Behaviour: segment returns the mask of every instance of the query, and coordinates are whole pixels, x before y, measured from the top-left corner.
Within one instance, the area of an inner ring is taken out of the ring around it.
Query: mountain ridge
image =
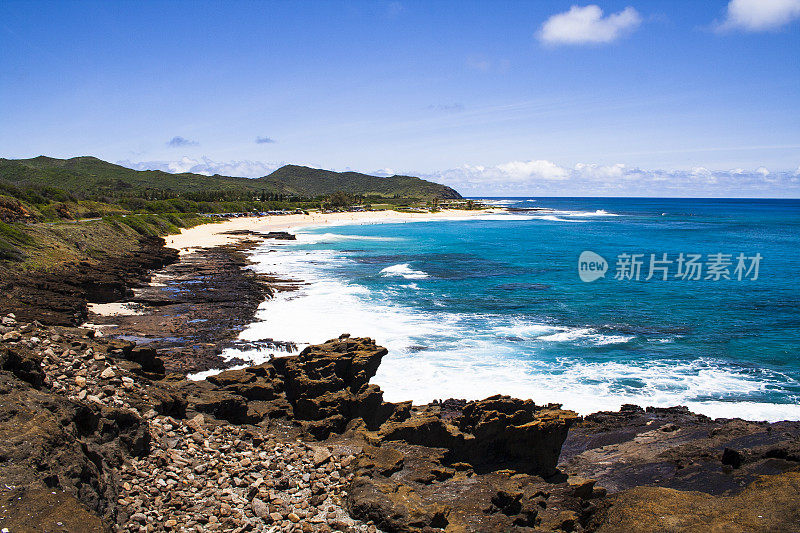
[[[61,159],[41,155],[30,159],[0,159],[0,179],[15,185],[29,185],[61,188],[70,193],[89,198],[107,197],[116,198],[128,195],[144,195],[153,191],[176,196],[207,193],[212,191],[241,196],[264,192],[304,197],[320,197],[341,191],[352,195],[428,199],[460,199],[461,195],[450,187],[412,176],[379,177],[351,171],[339,172],[296,165],[286,165],[265,176],[252,178],[190,173],[173,173],[157,170],[137,170],[102,160],[93,156],[83,156]]]

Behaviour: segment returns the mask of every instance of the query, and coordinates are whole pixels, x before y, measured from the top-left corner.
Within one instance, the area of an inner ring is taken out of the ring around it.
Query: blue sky
[[[530,195],[800,196],[800,0],[527,2],[45,2],[5,0],[0,7],[0,157],[92,155],[133,167],[260,176],[285,162],[384,174],[407,173],[441,180],[468,194]]]

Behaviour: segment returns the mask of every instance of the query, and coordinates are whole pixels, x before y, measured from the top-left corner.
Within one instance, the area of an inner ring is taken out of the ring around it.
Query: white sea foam
[[[297,241],[282,241],[284,245],[301,244],[315,244],[350,240],[359,241],[400,241],[404,239],[397,237],[385,237],[375,236],[353,235],[330,233],[308,233],[298,232],[296,235]]]
[[[568,222],[572,223],[585,222],[578,220],[571,220],[560,218],[555,215],[542,215],[538,216],[530,217],[536,219],[543,220],[561,222]]]
[[[686,405],[693,411],[715,417],[743,417],[748,419],[776,421],[786,419],[800,420],[800,405],[717,400],[699,401],[698,396],[730,398],[762,391],[765,384],[765,376],[754,377],[736,373],[725,367],[700,369],[693,363],[671,362],[655,365],[646,364],[589,363],[567,359],[556,365],[498,357],[479,357],[466,349],[459,352],[445,354],[426,352],[403,356],[390,354],[385,358],[374,380],[384,390],[386,401],[413,400],[418,403],[426,403],[437,398],[457,397],[472,400],[500,394],[532,399],[538,403],[559,403],[583,415],[602,410],[617,410],[624,403],[662,407]]]
[[[490,199],[481,199],[475,200],[482,204],[496,206],[502,206],[513,205],[521,202],[519,200],[503,199]]]
[[[401,263],[403,264],[398,264],[382,269],[380,272],[382,276],[387,277],[395,276],[402,277],[406,279],[420,279],[429,278],[428,274],[422,271],[412,269],[408,263]]]
[[[567,342],[574,343],[582,341],[595,345],[600,346],[625,343],[629,342],[635,338],[634,336],[618,335],[609,335],[598,333],[594,328],[572,328],[561,327],[554,328],[557,332],[536,337],[537,341],[558,342]]]
[[[580,217],[616,217],[621,215],[605,211],[605,210],[600,209],[595,211],[558,211],[558,215],[559,214],[563,216]]]
[[[499,213],[497,214],[492,214],[482,215],[471,217],[471,220],[492,221],[509,221],[532,220],[536,218],[535,216],[531,215],[527,215],[507,213]]]
[[[512,320],[510,323],[501,325],[494,327],[495,334],[502,337],[518,337],[524,339],[532,339],[539,338],[544,335],[559,330],[559,328],[549,325]]]

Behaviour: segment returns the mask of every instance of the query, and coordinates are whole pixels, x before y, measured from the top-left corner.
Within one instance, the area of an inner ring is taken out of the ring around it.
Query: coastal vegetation
[[[172,173],[155,170],[135,170],[88,156],[65,159],[40,156],[29,159],[0,159],[0,271],[45,268],[64,261],[99,259],[113,250],[120,251],[133,247],[139,238],[174,233],[184,228],[215,220],[215,214],[307,211],[311,209],[348,209],[354,206],[381,209],[407,209],[411,207],[438,204],[439,200],[460,200],[461,196],[449,187],[410,176],[377,177],[355,172],[334,172],[289,164],[266,176],[257,179],[190,173]]]

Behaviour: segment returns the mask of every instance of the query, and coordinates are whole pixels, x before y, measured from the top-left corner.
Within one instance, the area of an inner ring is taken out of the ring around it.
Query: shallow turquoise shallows
[[[256,254],[257,269],[308,281],[304,289],[264,302],[256,323],[243,332],[243,338],[312,343],[344,333],[373,337],[390,349],[374,381],[384,389],[387,399],[426,402],[438,397],[479,398],[500,392],[541,402],[557,402],[583,413],[619,407],[623,403],[665,406],[681,404],[711,416],[739,416],[752,419],[800,419],[800,289],[800,200],[738,200],[566,198],[504,198],[491,201],[512,208],[549,207],[549,212],[523,211],[458,220],[332,226],[302,229],[296,243],[263,246]],[[590,283],[580,280],[578,258],[587,250],[606,260],[606,275]],[[699,254],[700,279],[680,279],[692,254]],[[654,271],[648,281],[652,253]]]

